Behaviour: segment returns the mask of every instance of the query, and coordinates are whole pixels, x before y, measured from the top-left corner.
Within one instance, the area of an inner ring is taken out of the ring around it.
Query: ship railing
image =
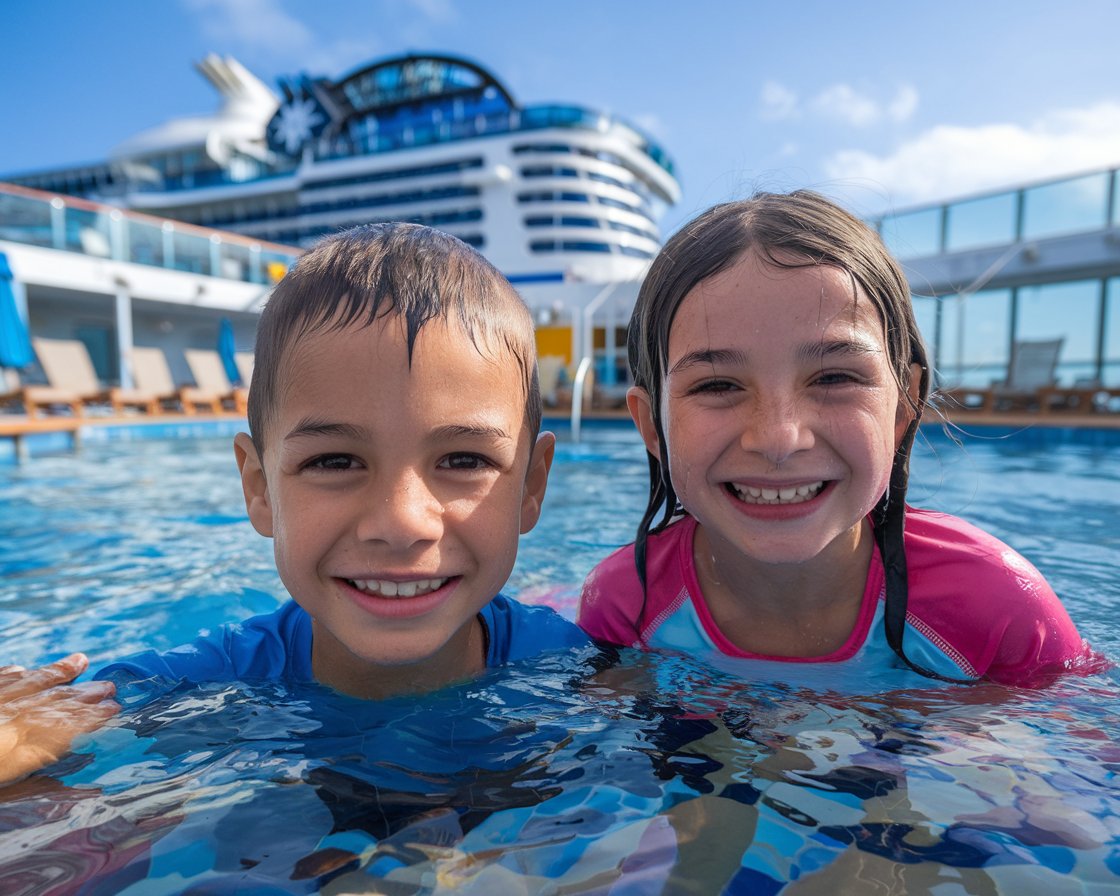
[[[0,182],[0,240],[82,254],[89,256],[266,285],[277,282],[302,253],[302,249],[253,239],[235,234],[121,209],[111,206]]]

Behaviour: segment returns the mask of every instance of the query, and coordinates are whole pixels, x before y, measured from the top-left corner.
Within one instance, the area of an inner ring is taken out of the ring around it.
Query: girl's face
[[[735,265],[692,288],[679,308],[670,332],[661,410],[673,486],[683,507],[697,519],[719,563],[803,563],[853,550],[860,525],[887,488],[895,450],[911,417],[892,373],[876,308],[843,270],[830,266],[778,268],[749,251]],[[659,446],[647,393],[635,388],[629,397],[630,407],[651,453]]]

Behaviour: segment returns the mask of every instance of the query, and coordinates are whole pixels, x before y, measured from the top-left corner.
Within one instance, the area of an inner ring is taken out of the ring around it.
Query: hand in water
[[[115,688],[110,682],[88,682],[77,685],[68,684],[88,668],[88,658],[77,653],[40,668],[29,670],[19,666],[0,666],[0,785],[12,783],[48,765],[67,753],[75,737],[96,730],[119,711],[120,707],[113,699]]]

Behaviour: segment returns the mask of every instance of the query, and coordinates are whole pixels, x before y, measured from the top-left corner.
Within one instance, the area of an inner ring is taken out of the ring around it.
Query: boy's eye
[[[471,453],[454,453],[443,457],[438,465],[442,468],[456,470],[474,470],[483,469],[492,466],[491,462],[486,458],[480,455]]]
[[[354,469],[359,465],[353,456],[345,454],[324,454],[312,458],[304,465],[304,469],[325,470],[347,470]]]

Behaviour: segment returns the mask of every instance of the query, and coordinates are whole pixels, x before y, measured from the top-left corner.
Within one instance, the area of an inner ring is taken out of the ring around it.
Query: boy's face
[[[428,322],[416,339],[410,369],[403,320],[391,315],[367,327],[319,332],[303,338],[288,351],[262,459],[244,434],[235,443],[250,518],[258,532],[273,538],[278,571],[289,592],[313,618],[313,668],[318,681],[355,696],[377,697],[435,688],[478,672],[485,666],[483,633],[475,615],[504,585],[514,565],[519,534],[529,531],[538,520],[555,439],[546,432],[531,446],[526,422],[524,386],[517,363],[505,353],[483,358],[462,330],[439,321]]]

